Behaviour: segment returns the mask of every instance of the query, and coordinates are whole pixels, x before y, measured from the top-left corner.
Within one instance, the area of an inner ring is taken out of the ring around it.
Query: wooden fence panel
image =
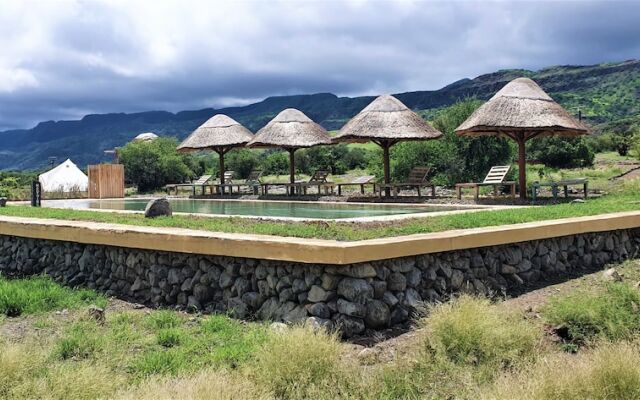
[[[95,198],[99,199],[106,198],[124,198],[124,166],[121,164],[101,164],[99,165],[92,165],[88,166],[89,187],[89,198]]]

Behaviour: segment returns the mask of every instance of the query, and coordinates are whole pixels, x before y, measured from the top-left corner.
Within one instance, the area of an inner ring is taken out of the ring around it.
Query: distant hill
[[[175,113],[156,111],[128,114],[123,113],[88,115],[78,121],[43,122],[31,129],[0,132],[0,169],[30,169],[45,166],[48,157],[54,156],[61,160],[71,157],[79,166],[107,160],[102,151],[124,144],[141,132],[151,131],[161,135],[175,136],[182,139],[198,126],[216,113],[224,113],[234,118],[255,132],[280,111],[289,107],[298,108],[329,130],[339,129],[343,124],[371,101],[374,97],[340,97],[327,93],[318,94],[270,97],[258,103],[240,107],[186,111]],[[611,130],[625,130],[632,126],[640,126],[640,60],[586,66],[554,66],[537,71],[521,70],[503,70],[470,79],[463,79],[435,91],[419,91],[396,94],[399,99],[414,110],[432,110],[448,106],[461,99],[474,97],[484,100],[488,99],[507,82],[517,77],[524,76],[534,79],[555,99],[576,115],[580,109],[584,119],[595,127],[596,132]]]

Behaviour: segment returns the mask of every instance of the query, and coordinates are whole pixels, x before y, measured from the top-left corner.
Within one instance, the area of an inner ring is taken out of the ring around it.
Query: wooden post
[[[295,159],[294,155],[295,149],[289,149],[290,161],[290,185],[291,183],[290,190],[290,194],[292,197],[295,193],[295,188],[293,184],[295,183]]]
[[[526,158],[525,143],[526,145],[525,133],[520,132],[516,134],[517,141],[518,145],[519,163],[519,183],[520,199],[526,200],[527,196],[526,191]]]
[[[225,193],[225,187],[224,189],[225,180],[224,176],[225,170],[224,159],[225,149],[221,147],[215,149],[216,153],[219,155],[220,185],[221,183],[220,189],[220,193],[224,195]]]
[[[383,161],[384,179],[385,185],[389,185],[390,183],[390,143],[387,141],[382,141],[381,145],[383,149]],[[389,187],[385,187],[385,196],[389,197],[391,192]]]

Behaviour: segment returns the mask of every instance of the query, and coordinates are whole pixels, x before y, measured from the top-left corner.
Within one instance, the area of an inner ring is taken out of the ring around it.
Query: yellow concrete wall
[[[153,250],[300,262],[305,263],[333,264],[342,265],[375,260],[512,243],[585,233],[625,229],[640,228],[640,212],[635,211],[565,219],[483,228],[460,230],[349,242],[329,240],[223,233],[172,228],[143,227],[89,222],[0,216],[0,235],[4,235],[55,240]]]

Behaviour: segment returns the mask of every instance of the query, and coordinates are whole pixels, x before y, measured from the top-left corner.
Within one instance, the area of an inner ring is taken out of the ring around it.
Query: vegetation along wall
[[[362,334],[368,329],[378,329],[408,323],[413,311],[424,302],[434,302],[460,291],[498,294],[522,287],[529,283],[567,273],[601,267],[608,263],[638,256],[640,248],[640,229],[582,234],[513,244],[437,253],[342,266],[300,263],[153,251],[8,236],[0,236],[0,273],[10,276],[26,276],[45,273],[68,285],[94,288],[115,296],[154,306],[172,306],[208,312],[228,312],[239,318],[253,318],[293,322],[311,319],[313,323],[341,329],[345,337]]]

